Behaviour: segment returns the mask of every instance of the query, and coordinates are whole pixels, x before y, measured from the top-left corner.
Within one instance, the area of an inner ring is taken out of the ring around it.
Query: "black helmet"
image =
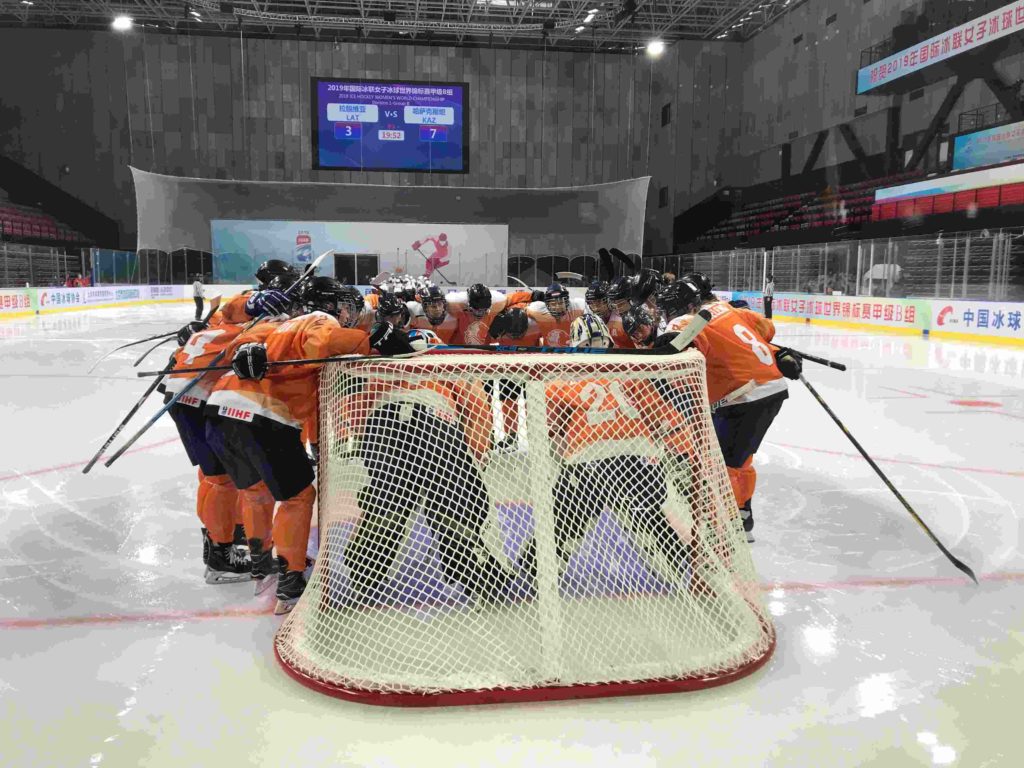
[[[404,310],[408,311],[404,300],[401,296],[393,292],[385,292],[381,294],[376,311],[377,320],[380,321],[389,315],[402,314]]]
[[[321,276],[309,280],[303,287],[300,301],[306,312],[321,311],[337,318],[339,312],[339,308],[344,296],[345,289],[339,281],[333,277]]]
[[[659,290],[663,282],[660,274],[656,270],[645,268],[636,276],[631,298],[633,304],[640,304],[644,303]]]
[[[475,314],[485,314],[490,311],[492,304],[492,299],[490,290],[484,284],[478,283],[471,286],[468,291],[468,305],[470,310]]]
[[[689,282],[696,286],[701,300],[707,300],[717,298],[713,292],[713,284],[710,278],[707,274],[700,272],[692,272],[682,276],[684,277],[680,278]]]
[[[291,264],[279,259],[271,259],[262,263],[256,271],[255,276],[261,288],[273,288],[281,290],[285,290],[297,281],[301,273]]]
[[[568,312],[569,308],[570,294],[560,283],[553,283],[544,291],[544,302],[547,307],[549,312],[553,317],[558,318],[563,316]]]
[[[644,344],[651,344],[657,336],[657,323],[646,308],[642,305],[633,308],[624,315],[622,317],[623,328],[629,336],[633,339],[635,343]],[[649,329],[645,337],[638,341],[634,338],[634,334],[642,332],[645,327]]]
[[[432,325],[438,325],[443,322],[447,314],[448,306],[445,294],[437,285],[431,285],[425,291],[420,294],[420,302],[422,306],[424,315]]]
[[[585,300],[589,309],[603,320],[607,322],[611,314],[611,310],[608,300],[609,287],[607,283],[602,281],[594,281],[588,288],[585,294]]]
[[[528,330],[529,319],[527,313],[522,308],[514,307],[504,311],[496,317],[489,330],[489,337],[496,339],[505,336],[515,339],[521,338]]]
[[[608,299],[620,314],[624,314],[623,307],[619,306],[621,302],[630,302],[632,295],[634,285],[633,278],[626,276],[621,276],[612,282],[608,290]]]
[[[347,306],[350,310],[348,316],[342,324],[344,327],[354,327],[356,326],[365,307],[365,300],[361,292],[356,288],[352,286],[343,286],[341,297],[339,301],[339,320],[341,319],[340,309]]]
[[[603,281],[595,280],[591,284],[587,289],[584,297],[589,305],[593,301],[608,300],[609,284]]]
[[[693,285],[685,280],[678,280],[661,289],[656,296],[657,307],[669,320],[692,311],[694,306],[700,303],[699,293]]]

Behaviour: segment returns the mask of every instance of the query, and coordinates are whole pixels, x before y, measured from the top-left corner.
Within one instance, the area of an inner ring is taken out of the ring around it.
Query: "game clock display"
[[[312,78],[313,168],[323,170],[402,171],[445,173],[464,173],[468,171],[467,132],[467,84]]]

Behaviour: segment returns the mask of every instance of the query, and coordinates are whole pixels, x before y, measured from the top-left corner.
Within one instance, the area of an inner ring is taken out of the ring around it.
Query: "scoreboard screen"
[[[468,171],[467,132],[467,83],[405,82],[312,78],[313,168],[323,170],[401,171],[447,173],[464,173]]]

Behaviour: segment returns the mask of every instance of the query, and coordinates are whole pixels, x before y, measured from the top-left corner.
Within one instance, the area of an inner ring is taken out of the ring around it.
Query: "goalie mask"
[[[352,328],[357,325],[365,307],[365,301],[362,295],[358,289],[352,286],[343,286],[343,292],[339,304],[339,311],[338,315],[339,321],[343,327]]]
[[[448,304],[444,293],[436,286],[431,286],[424,292],[420,294],[420,301],[424,315],[431,325],[438,325],[445,321],[448,311]]]
[[[415,351],[422,351],[431,346],[443,345],[442,339],[433,331],[425,329],[413,329],[408,332],[408,340]]]
[[[262,263],[255,274],[260,289],[269,289],[286,290],[294,284],[300,277],[299,271],[291,264],[279,259],[271,259]]]
[[[492,305],[491,291],[480,282],[471,286],[468,291],[468,311],[476,317],[481,318],[485,316],[490,312]]]
[[[595,348],[608,349],[613,346],[610,332],[604,321],[595,314],[585,314],[575,319],[570,328],[571,346],[578,348]]]
[[[585,301],[590,312],[599,317],[606,322],[610,319],[611,313],[611,309],[608,299],[608,284],[602,281],[594,281],[587,290],[585,296]]]

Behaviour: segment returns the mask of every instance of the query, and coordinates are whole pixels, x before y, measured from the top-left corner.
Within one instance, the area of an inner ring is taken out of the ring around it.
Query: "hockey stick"
[[[582,274],[570,271],[561,271],[555,273],[555,276],[561,280],[578,280],[582,282],[584,280],[584,276]]]
[[[132,365],[132,367],[138,367],[146,357],[160,346],[173,339],[169,337],[159,341],[153,346],[146,350]]]
[[[778,346],[778,349],[789,352],[800,358],[805,359],[818,364],[844,372],[847,370],[847,366],[830,360],[805,353],[788,347]]]
[[[101,362],[116,352],[126,348],[159,339],[167,340],[176,336],[179,331],[173,331],[169,333],[162,333],[131,342],[127,343],[107,352],[100,358],[88,369],[87,373],[91,373]],[[216,295],[210,298],[210,305],[214,306],[215,302],[219,307],[220,297]],[[212,315],[212,311],[207,316],[207,320]]]
[[[756,385],[755,380],[749,380],[748,382],[709,406],[712,413],[720,408],[725,406],[754,389]]]
[[[129,411],[98,451],[90,460],[83,469],[83,474],[87,474],[128,423],[138,411],[163,380],[163,376],[159,376],[143,394],[133,407]],[[208,322],[219,307],[221,296],[213,296],[210,301],[210,308],[203,322]]]
[[[971,578],[977,586],[978,581],[972,569],[952,554],[914,510],[909,503],[883,472],[814,388],[801,373],[799,378],[818,402],[877,474],[896,497],[907,511],[953,565]]]
[[[636,265],[630,255],[627,255],[617,248],[611,248],[610,251],[611,255],[613,256],[625,265],[630,276],[634,276],[638,271]]]
[[[512,276],[508,276],[508,280],[514,281],[524,288],[532,290],[531,287],[521,280]]]
[[[320,358],[296,359],[280,361],[268,361],[267,366],[295,366],[319,364],[335,362],[353,362],[376,361],[399,359],[407,359],[425,354],[432,348],[389,356],[373,355],[343,355]],[[213,366],[194,368],[171,368],[153,371],[138,372],[136,377],[143,378],[165,375],[172,372],[176,374],[218,372],[224,372],[233,370],[233,365],[213,365]],[[432,349],[444,349],[444,347],[433,347]]]
[[[600,269],[602,280],[606,282],[611,282],[614,278],[614,264],[611,255],[608,250],[604,248],[598,249],[600,265]]]
[[[115,461],[185,395],[194,388],[203,377],[204,373],[198,373],[179,391],[124,444],[105,462],[104,466],[109,467]],[[312,262],[294,284],[283,292],[287,296],[295,294],[298,290],[313,274],[321,262],[334,251],[328,250],[323,253]],[[213,360],[206,370],[213,370],[226,354],[228,348],[224,348]],[[243,327],[242,334],[267,317],[267,313],[263,313]]]
[[[473,351],[497,353],[545,353],[654,355],[658,356],[675,354],[684,350],[703,329],[711,317],[707,310],[701,310],[693,320],[666,345],[651,349],[619,349],[556,347],[538,347],[507,345],[438,345],[414,352],[384,357],[379,355],[361,356],[353,355],[279,361],[268,361],[268,366],[305,365],[338,362],[355,362],[406,359],[423,355],[431,351]],[[232,365],[212,365],[207,367],[184,369],[172,369],[138,372],[137,376],[141,378],[164,375],[172,371],[177,374],[232,370]]]

